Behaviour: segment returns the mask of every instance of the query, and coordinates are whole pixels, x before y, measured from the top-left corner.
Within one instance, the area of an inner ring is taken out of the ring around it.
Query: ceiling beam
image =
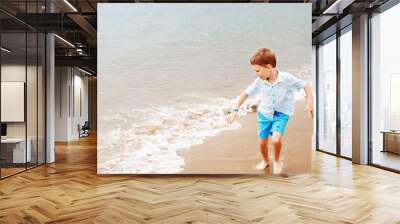
[[[92,70],[96,70],[97,65],[97,61],[96,58],[89,56],[55,56],[55,65],[58,66],[79,66],[91,68]]]

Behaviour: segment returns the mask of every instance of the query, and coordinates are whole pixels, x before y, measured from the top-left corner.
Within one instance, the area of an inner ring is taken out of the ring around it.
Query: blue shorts
[[[259,138],[266,138],[274,132],[277,132],[283,135],[286,126],[289,118],[289,115],[279,112],[275,111],[273,117],[266,117],[260,112],[257,113],[258,119],[258,130]]]

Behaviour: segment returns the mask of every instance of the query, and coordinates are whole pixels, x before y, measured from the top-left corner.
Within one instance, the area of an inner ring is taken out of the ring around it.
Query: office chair
[[[82,137],[87,137],[89,134],[90,124],[89,126],[89,121],[85,121],[84,125],[81,128],[79,124],[78,123],[79,134],[79,138]]]

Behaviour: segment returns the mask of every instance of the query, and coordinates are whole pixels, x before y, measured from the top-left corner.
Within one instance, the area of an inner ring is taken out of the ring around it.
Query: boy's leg
[[[282,135],[278,132],[273,132],[272,137],[271,139],[274,150],[274,161],[279,161],[282,144],[281,143]]]
[[[274,148],[274,162],[273,173],[276,174],[281,174],[283,166],[283,161],[280,160],[280,155],[281,151],[282,143],[281,144],[283,134],[289,118],[289,116],[285,114],[279,112],[277,113],[276,113],[274,117],[274,121],[272,125],[272,139],[271,137],[272,144]]]
[[[282,172],[283,165],[283,161],[280,160],[281,147],[282,147],[281,141],[282,137],[281,133],[277,132],[273,132],[271,140],[272,144],[274,148],[274,154],[273,169],[273,173],[276,174],[281,174]]]
[[[261,138],[259,144],[259,148],[262,155],[263,159],[267,164],[269,160],[268,149],[268,137],[266,138]]]
[[[275,162],[279,161],[282,144],[281,145],[282,136],[285,130],[287,123],[289,119],[289,116],[285,114],[280,112],[276,112],[274,115],[274,120],[272,124],[271,132],[272,132],[271,142],[273,146],[274,150],[274,160]]]
[[[272,125],[272,119],[264,117],[259,111],[258,114],[258,129],[259,143],[259,147],[263,160],[255,167],[258,169],[264,169],[269,166],[268,146],[268,140]]]
[[[263,159],[256,167],[256,169],[261,170],[262,170],[268,167],[269,165],[268,147],[268,137],[266,138],[260,138],[259,146],[261,154],[262,154]]]

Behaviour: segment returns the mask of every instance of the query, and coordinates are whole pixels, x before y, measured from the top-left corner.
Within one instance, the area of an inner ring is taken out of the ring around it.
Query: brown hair
[[[257,51],[250,59],[250,63],[253,65],[258,65],[265,66],[268,64],[273,65],[271,66],[276,67],[276,58],[275,54],[271,49],[265,48],[261,48],[257,50]]]

